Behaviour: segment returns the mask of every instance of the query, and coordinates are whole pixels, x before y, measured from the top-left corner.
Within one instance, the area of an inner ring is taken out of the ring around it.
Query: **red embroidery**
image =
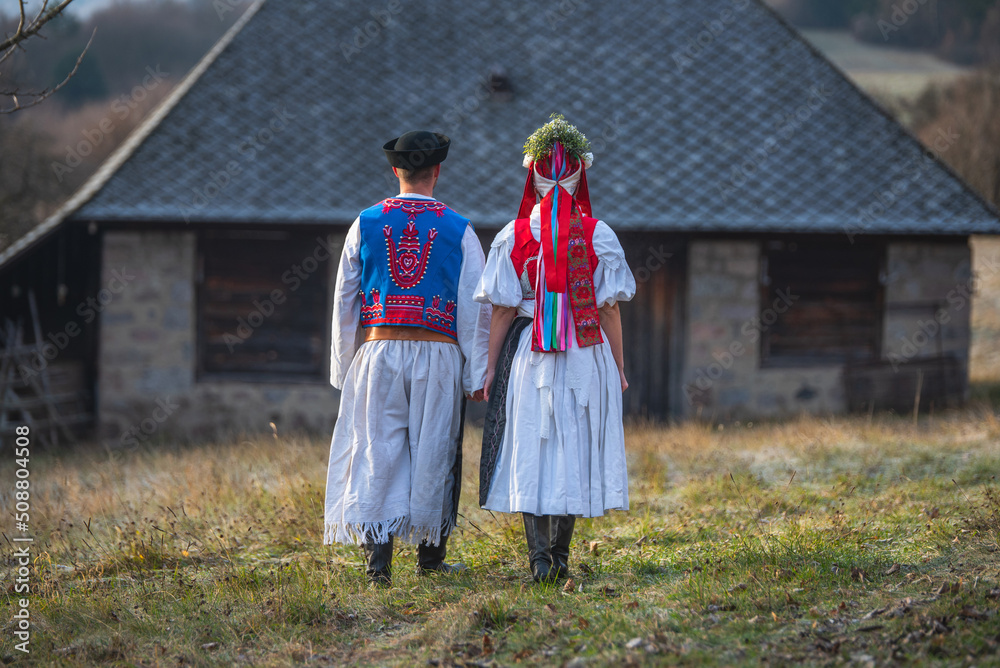
[[[372,303],[369,304],[363,291],[361,293],[362,299],[361,318],[363,322],[375,319],[381,318],[383,314],[383,307],[380,301],[381,299],[380,291],[374,288],[371,292]]]
[[[428,241],[421,247],[419,240],[419,233],[412,219],[403,230],[398,248],[392,237],[392,228],[388,224],[384,227],[390,272],[394,282],[401,288],[406,289],[416,286],[422,279],[426,270],[430,252],[437,233],[436,228],[431,228],[428,232]]]
[[[441,297],[438,295],[433,298],[431,307],[427,309],[427,320],[431,322],[438,322],[445,325],[450,325],[454,323],[456,303],[450,300],[446,303],[444,312],[440,311]]]
[[[382,213],[387,213],[394,209],[400,209],[407,214],[409,222],[414,222],[417,215],[429,211],[435,212],[438,217],[441,217],[447,207],[443,203],[431,200],[406,200],[390,198],[383,201]]]
[[[424,298],[417,296],[406,296],[388,295],[386,299],[385,318],[386,323],[406,324],[410,323],[415,324],[422,324],[424,305]]]
[[[578,210],[574,207],[570,221],[569,240],[568,284],[569,296],[578,345],[582,348],[603,342],[596,305],[596,300],[593,282],[593,275],[596,264],[592,265],[587,239],[592,239],[594,220],[589,218],[586,228]]]

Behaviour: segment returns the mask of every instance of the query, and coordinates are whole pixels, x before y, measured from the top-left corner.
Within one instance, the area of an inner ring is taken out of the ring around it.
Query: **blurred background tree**
[[[97,168],[145,116],[202,57],[242,13],[249,3],[226,2],[236,10],[220,14],[208,0],[120,0],[88,15],[64,12],[52,18],[38,35],[17,45],[0,68],[0,90],[50,90],[61,82],[87,48],[72,78],[43,104],[15,114],[0,114],[0,251],[54,212]],[[88,132],[100,126],[102,121],[110,121],[113,130],[67,171],[67,158]],[[2,13],[13,5],[6,3],[0,9],[0,35],[15,35],[21,12]],[[141,87],[151,70],[163,76],[150,88]]]
[[[0,250],[53,212],[95,169],[239,17],[249,2],[221,16],[209,0],[119,0],[88,15],[65,14],[53,19],[42,34],[48,39],[27,41],[0,69],[0,86],[50,87],[58,83],[97,29],[97,34],[72,80],[45,103],[24,114],[0,115]],[[880,103],[922,138],[931,138],[938,129],[954,127],[961,139],[941,157],[985,197],[1000,206],[1000,74],[987,68],[991,62],[1000,64],[1000,0],[765,0],[798,27],[839,31],[879,46],[912,48],[982,69],[965,80],[933,84],[913,99],[878,98]],[[108,137],[68,173],[57,168],[87,131],[97,127],[103,119],[112,119],[114,127]],[[877,21],[892,21],[894,7],[917,6],[902,26],[885,40]],[[132,93],[148,74],[147,66],[165,74],[166,79],[137,99]],[[12,34],[20,17],[0,12],[0,34]],[[128,112],[123,119],[118,111],[124,100]]]
[[[768,0],[770,4],[796,26],[804,28],[849,30],[860,40],[873,43],[932,50],[948,61],[966,65],[1000,62],[1000,0]]]

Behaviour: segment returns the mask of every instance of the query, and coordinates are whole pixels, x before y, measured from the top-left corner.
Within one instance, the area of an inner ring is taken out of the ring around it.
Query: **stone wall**
[[[762,318],[759,281],[761,247],[757,241],[695,240],[689,246],[688,289],[685,336],[687,341],[682,388],[684,416],[706,419],[736,419],[793,415],[805,412],[821,414],[842,412],[846,408],[841,366],[801,368],[760,368],[760,334],[768,325]]]
[[[761,368],[759,356],[760,330],[765,327],[758,283],[760,247],[756,242],[724,240],[695,240],[690,244],[688,274],[689,292],[686,317],[686,349],[682,388],[684,416],[711,419],[733,419],[793,415],[801,413],[829,414],[845,412],[847,406],[841,365],[803,368]],[[899,371],[911,360],[952,353],[960,362],[960,378],[967,379],[972,285],[970,249],[965,238],[952,243],[900,241],[887,244],[881,357]]]
[[[954,355],[959,361],[962,379],[967,378],[970,335],[971,296],[972,292],[971,252],[966,239],[953,243],[902,241],[888,244],[884,311],[882,357],[891,363],[894,369],[903,369],[908,361],[945,354]]]
[[[102,283],[111,288],[98,298],[100,331],[98,394],[98,435],[110,446],[127,446],[163,438],[208,439],[243,431],[252,432],[270,431],[269,422],[274,422],[280,432],[305,431],[332,433],[340,394],[326,382],[298,383],[196,382],[196,323],[195,304],[196,236],[193,232],[135,231],[111,231],[104,234]]]

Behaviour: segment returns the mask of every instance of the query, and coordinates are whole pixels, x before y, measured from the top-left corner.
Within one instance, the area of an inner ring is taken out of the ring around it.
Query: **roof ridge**
[[[53,232],[71,215],[90,200],[131,156],[152,132],[167,116],[253,17],[268,0],[255,0],[154,110],[150,115],[145,118],[111,154],[91,177],[55,212],[0,253],[0,267],[4,266]]]

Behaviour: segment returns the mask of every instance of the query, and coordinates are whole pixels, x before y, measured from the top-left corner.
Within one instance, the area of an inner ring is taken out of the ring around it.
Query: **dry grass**
[[[96,450],[36,457],[31,462],[34,563],[31,598],[33,662],[63,665],[343,665],[561,664],[575,659],[584,664],[661,663],[734,665],[769,660],[823,663],[864,655],[874,660],[985,657],[996,650],[998,502],[993,476],[1000,465],[1000,420],[988,406],[912,421],[889,417],[829,419],[803,418],[780,424],[629,426],[632,511],[579,522],[571,559],[574,582],[568,589],[530,584],[518,520],[475,508],[478,432],[468,431],[461,525],[450,546],[451,556],[473,567],[470,575],[448,578],[417,578],[412,548],[397,550],[394,588],[373,593],[364,585],[358,548],[322,545],[322,497],[328,447],[325,439],[257,437],[186,448],[168,444],[115,456]],[[0,605],[4,619],[10,619],[15,601],[10,590]],[[0,507],[8,515],[14,499],[5,490]],[[17,654],[8,643],[1,652],[6,662]]]

